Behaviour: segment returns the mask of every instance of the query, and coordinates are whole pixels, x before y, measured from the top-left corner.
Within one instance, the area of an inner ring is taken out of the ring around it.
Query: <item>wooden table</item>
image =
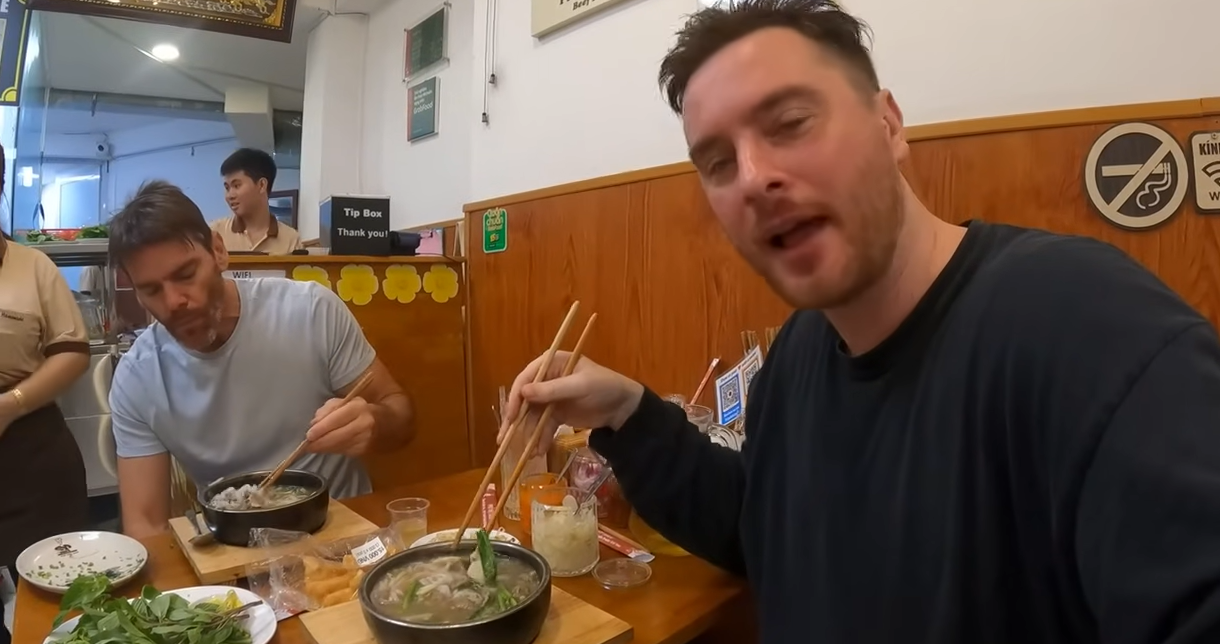
[[[632,590],[605,590],[590,576],[554,580],[555,585],[634,626],[634,642],[644,644],[681,644],[690,641],[717,624],[715,640],[742,642],[752,639],[752,615],[746,603],[743,582],[695,557],[658,557],[651,565],[654,573],[648,584]],[[429,531],[457,527],[484,471],[474,470],[347,500],[345,504],[378,525],[388,525],[387,503],[397,497],[422,497],[430,500]],[[150,561],[139,577],[121,590],[128,595],[137,594],[142,586],[149,583],[163,590],[199,585],[191,567],[169,534],[144,540]],[[45,593],[22,581],[18,585],[14,617],[14,644],[42,644],[58,608],[59,596]],[[275,644],[309,644],[310,640],[295,617],[280,622]],[[603,558],[616,558],[622,555],[602,547]],[[519,532],[515,523],[505,526],[511,532]]]

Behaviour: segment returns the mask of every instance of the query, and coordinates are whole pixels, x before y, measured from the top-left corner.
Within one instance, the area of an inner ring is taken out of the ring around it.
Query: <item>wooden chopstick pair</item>
[[[455,549],[460,543],[480,504],[484,492],[494,477],[509,446],[528,416],[530,410],[527,402],[508,428],[463,520],[455,534],[452,545]],[[499,490],[497,506],[491,516],[493,522],[503,509],[510,495],[509,490],[515,487],[526,465],[537,446],[553,412],[553,405],[547,404],[533,429],[503,490]],[[537,383],[544,380],[552,362],[575,318],[579,305],[578,300],[571,307],[552,343],[544,355],[538,372],[532,382]],[[580,359],[597,315],[593,313],[590,317],[564,367],[561,377],[571,375]]]
[[[289,466],[299,458],[304,451],[308,443],[307,437],[296,448],[293,452],[280,463],[259,485],[260,490],[265,489],[274,484]],[[345,405],[363,392],[371,382],[373,378],[373,373],[371,369],[363,375],[344,398],[342,404]]]

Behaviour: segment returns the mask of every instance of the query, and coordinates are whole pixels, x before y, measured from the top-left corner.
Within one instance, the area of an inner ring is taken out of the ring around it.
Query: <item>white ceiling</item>
[[[307,35],[326,15],[320,10],[298,4],[291,44],[182,28],[106,18],[85,17],[72,14],[40,12],[42,42],[40,48],[45,59],[48,86],[60,89],[222,102],[226,88],[234,84],[264,84],[270,87],[273,108],[287,110],[302,109]],[[162,43],[174,44],[182,55],[174,63],[163,63],[143,53]]]

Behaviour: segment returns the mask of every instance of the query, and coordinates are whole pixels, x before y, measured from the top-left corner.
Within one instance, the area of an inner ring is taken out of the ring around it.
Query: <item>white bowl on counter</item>
[[[411,544],[411,548],[447,541],[451,541],[457,533],[457,529],[448,529],[435,532],[422,537]],[[495,529],[489,532],[490,540],[515,544],[520,546],[520,541],[516,537],[501,529]],[[465,531],[462,541],[476,540],[478,528],[470,528]]]

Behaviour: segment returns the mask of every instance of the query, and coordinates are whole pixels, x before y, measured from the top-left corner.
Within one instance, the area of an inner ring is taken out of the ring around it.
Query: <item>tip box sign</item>
[[[321,203],[320,224],[322,242],[329,248],[332,255],[352,255],[389,256],[391,250],[389,234],[390,226],[390,201],[388,197],[372,197],[336,195]]]
[[[1198,213],[1220,214],[1220,130],[1210,132],[1199,132],[1192,135],[1189,143],[1192,154],[1196,207]]]

